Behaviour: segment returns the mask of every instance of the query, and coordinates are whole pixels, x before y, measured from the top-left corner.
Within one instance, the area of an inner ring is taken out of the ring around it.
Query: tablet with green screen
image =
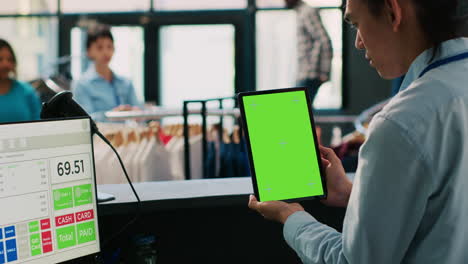
[[[305,88],[291,88],[286,89],[241,93],[238,95],[239,105],[243,122],[243,127],[246,137],[254,191],[258,201],[271,201],[275,200],[292,201],[315,198],[326,198],[325,178],[321,166],[321,162],[313,120],[310,100]]]

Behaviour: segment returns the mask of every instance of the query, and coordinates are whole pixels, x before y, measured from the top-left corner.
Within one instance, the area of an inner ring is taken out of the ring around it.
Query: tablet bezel
[[[309,118],[312,130],[314,140],[314,144],[320,175],[322,182],[322,188],[325,194],[315,196],[299,197],[291,199],[281,200],[279,201],[291,202],[295,202],[307,200],[322,199],[327,198],[327,189],[326,178],[322,164],[321,159],[321,155],[319,150],[317,137],[315,129],[315,124],[313,116],[311,100],[307,92],[307,88],[303,87],[297,87],[293,88],[285,88],[272,90],[268,90],[249,92],[242,92],[237,95],[238,102],[241,116],[243,129],[246,140],[248,156],[249,156],[249,162],[254,193],[257,199],[257,200],[261,202],[258,187],[255,170],[255,166],[253,160],[251,145],[246,116],[244,108],[243,97],[270,94],[303,91],[305,94],[308,107]]]

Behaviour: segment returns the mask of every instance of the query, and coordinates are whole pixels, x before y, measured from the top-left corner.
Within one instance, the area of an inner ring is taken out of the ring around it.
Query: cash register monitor
[[[76,119],[0,124],[0,263],[57,263],[100,252],[97,212],[96,191],[92,141],[89,118],[74,118]]]

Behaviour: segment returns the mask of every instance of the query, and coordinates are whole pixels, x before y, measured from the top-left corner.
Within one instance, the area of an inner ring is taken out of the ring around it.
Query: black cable
[[[139,218],[141,211],[141,201],[129,177],[125,167],[122,161],[120,156],[117,151],[107,139],[104,135],[102,135],[97,129],[95,132],[105,143],[109,145],[114,152],[118,158],[119,162],[128,182],[137,200],[137,208],[136,213],[134,218],[132,219],[127,223],[117,232],[112,236],[104,242],[102,248],[105,248],[108,244],[111,241],[120,235]]]
[[[105,143],[109,145],[116,155],[117,156],[123,171],[130,186],[137,200],[137,208],[136,213],[134,218],[122,227],[122,228],[103,244],[103,248],[112,240],[122,233],[132,224],[139,218],[141,207],[141,201],[129,177],[125,167],[122,161],[120,156],[116,150],[108,140],[100,133],[96,124],[88,114],[77,102],[73,100],[73,96],[72,92],[68,91],[63,91],[57,94],[46,103],[44,103],[42,107],[40,116],[42,119],[57,118],[82,117],[90,117],[91,130],[92,134],[98,135]]]

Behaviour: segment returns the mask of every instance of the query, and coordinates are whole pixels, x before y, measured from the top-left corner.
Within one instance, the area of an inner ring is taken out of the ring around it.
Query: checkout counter
[[[103,253],[120,252],[123,259],[131,259],[132,237],[136,234],[154,234],[157,239],[156,247],[158,264],[173,263],[302,263],[294,252],[285,242],[282,235],[282,225],[266,220],[247,207],[248,197],[252,192],[251,178],[226,178],[183,181],[135,183],[134,186],[142,201],[140,218],[123,233],[111,241],[108,247],[103,249]],[[134,217],[137,209],[135,198],[128,184],[110,184],[108,185],[98,185],[98,191],[115,195],[117,199],[98,205],[99,223],[102,240],[106,240]],[[346,209],[326,207],[318,201],[307,201],[300,204],[318,220],[340,231]],[[347,176],[354,177],[353,173]]]

